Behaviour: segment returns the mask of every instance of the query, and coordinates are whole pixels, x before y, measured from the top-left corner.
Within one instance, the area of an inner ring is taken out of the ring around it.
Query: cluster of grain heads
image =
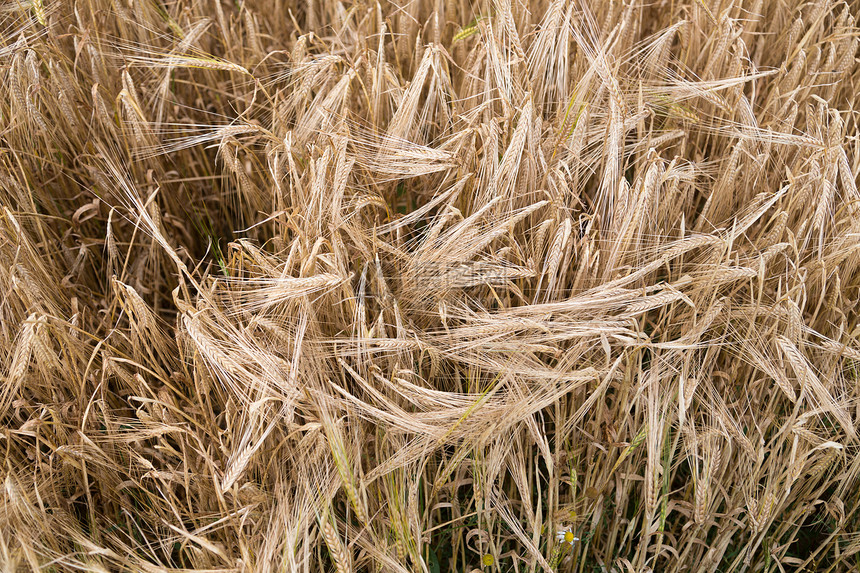
[[[858,1],[689,0],[265,1],[31,0],[0,7],[0,473],[0,571],[237,571],[450,573],[474,571],[853,571],[860,567],[860,258]]]

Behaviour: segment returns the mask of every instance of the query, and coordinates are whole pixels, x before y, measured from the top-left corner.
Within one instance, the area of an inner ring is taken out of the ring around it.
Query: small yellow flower
[[[579,540],[579,538],[575,536],[572,530],[572,527],[568,527],[557,531],[557,541],[561,543],[566,543],[572,545],[574,542]]]
[[[493,556],[489,553],[482,556],[482,565],[488,567],[493,565],[495,561]]]

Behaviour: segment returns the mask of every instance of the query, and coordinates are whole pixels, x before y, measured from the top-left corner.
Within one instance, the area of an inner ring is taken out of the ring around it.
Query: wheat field
[[[381,573],[838,572],[860,570],[860,128],[860,1],[823,0],[7,0],[0,13],[0,571]]]

